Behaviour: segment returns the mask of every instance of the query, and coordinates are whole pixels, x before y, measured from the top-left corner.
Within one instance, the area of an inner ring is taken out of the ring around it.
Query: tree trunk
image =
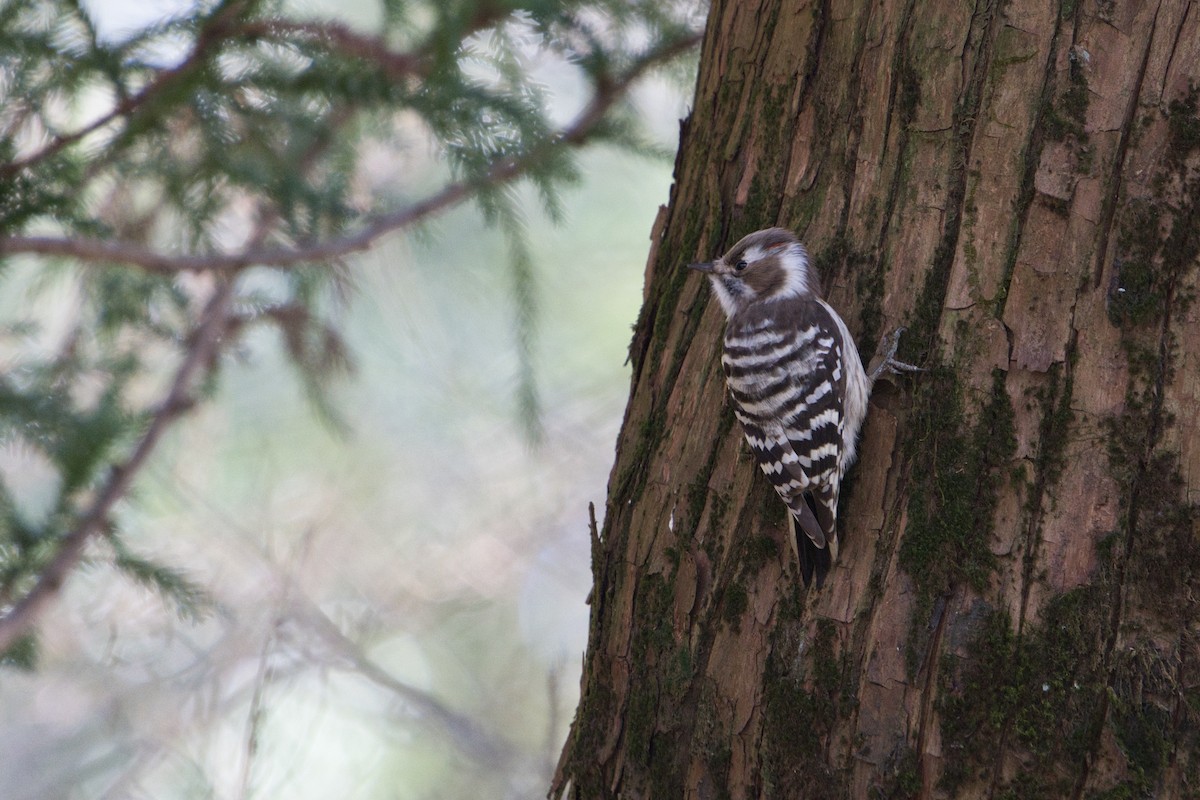
[[[1195,305],[1200,247],[1200,124],[1193,81],[1200,81],[1200,5],[1173,0],[819,2],[714,0],[702,53],[694,111],[684,125],[671,202],[656,224],[642,311],[631,348],[632,391],[610,484],[603,532],[593,543],[592,619],[579,709],[551,794],[581,798],[1195,797],[1200,791],[1200,706],[1197,512],[1200,492],[1200,309]],[[907,325],[900,356],[929,372],[876,387],[856,466],[841,499],[841,556],[823,589],[804,590],[786,541],[784,508],[750,456],[729,406],[719,362],[722,316],[705,283],[683,265],[712,257],[749,231],[778,224],[794,229],[808,245],[832,305],[843,313],[868,360],[881,332]]]

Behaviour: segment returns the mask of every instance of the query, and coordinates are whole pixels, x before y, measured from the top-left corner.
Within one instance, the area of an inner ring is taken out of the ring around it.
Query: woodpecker
[[[858,435],[865,418],[873,379],[868,377],[854,341],[839,314],[824,301],[805,249],[793,233],[779,227],[748,234],[716,261],[688,264],[690,268],[707,274],[727,319],[722,364],[736,413],[754,457],[789,510],[790,537],[806,586],[815,578],[820,588],[838,554],[837,509],[841,480],[854,459]],[[797,537],[797,525],[804,535]]]

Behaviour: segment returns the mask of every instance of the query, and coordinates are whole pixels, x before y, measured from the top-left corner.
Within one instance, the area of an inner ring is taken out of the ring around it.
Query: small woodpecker
[[[857,439],[868,409],[868,399],[876,372],[869,379],[855,344],[841,316],[823,300],[805,249],[792,232],[777,227],[749,234],[717,260],[687,265],[707,274],[727,318],[722,363],[736,414],[755,459],[789,509],[790,541],[808,586],[814,577],[820,588],[838,554],[837,511],[841,479],[854,459]],[[884,366],[903,369],[908,367],[893,360],[895,341]],[[797,524],[804,535],[797,537]]]

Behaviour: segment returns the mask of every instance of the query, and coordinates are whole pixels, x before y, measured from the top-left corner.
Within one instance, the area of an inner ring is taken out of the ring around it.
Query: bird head
[[[820,293],[803,246],[792,232],[781,228],[769,228],[748,235],[735,244],[727,253],[713,261],[688,264],[689,268],[708,274],[718,298],[728,317],[758,302],[806,295],[819,297]]]

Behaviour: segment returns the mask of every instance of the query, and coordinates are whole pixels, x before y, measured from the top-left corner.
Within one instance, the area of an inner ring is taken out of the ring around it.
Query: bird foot
[[[885,334],[881,339],[879,347],[875,356],[872,360],[868,376],[872,386],[878,378],[886,374],[897,375],[903,373],[922,372],[926,369],[897,360],[895,356],[899,346],[900,338],[907,328],[899,327],[889,334]]]

